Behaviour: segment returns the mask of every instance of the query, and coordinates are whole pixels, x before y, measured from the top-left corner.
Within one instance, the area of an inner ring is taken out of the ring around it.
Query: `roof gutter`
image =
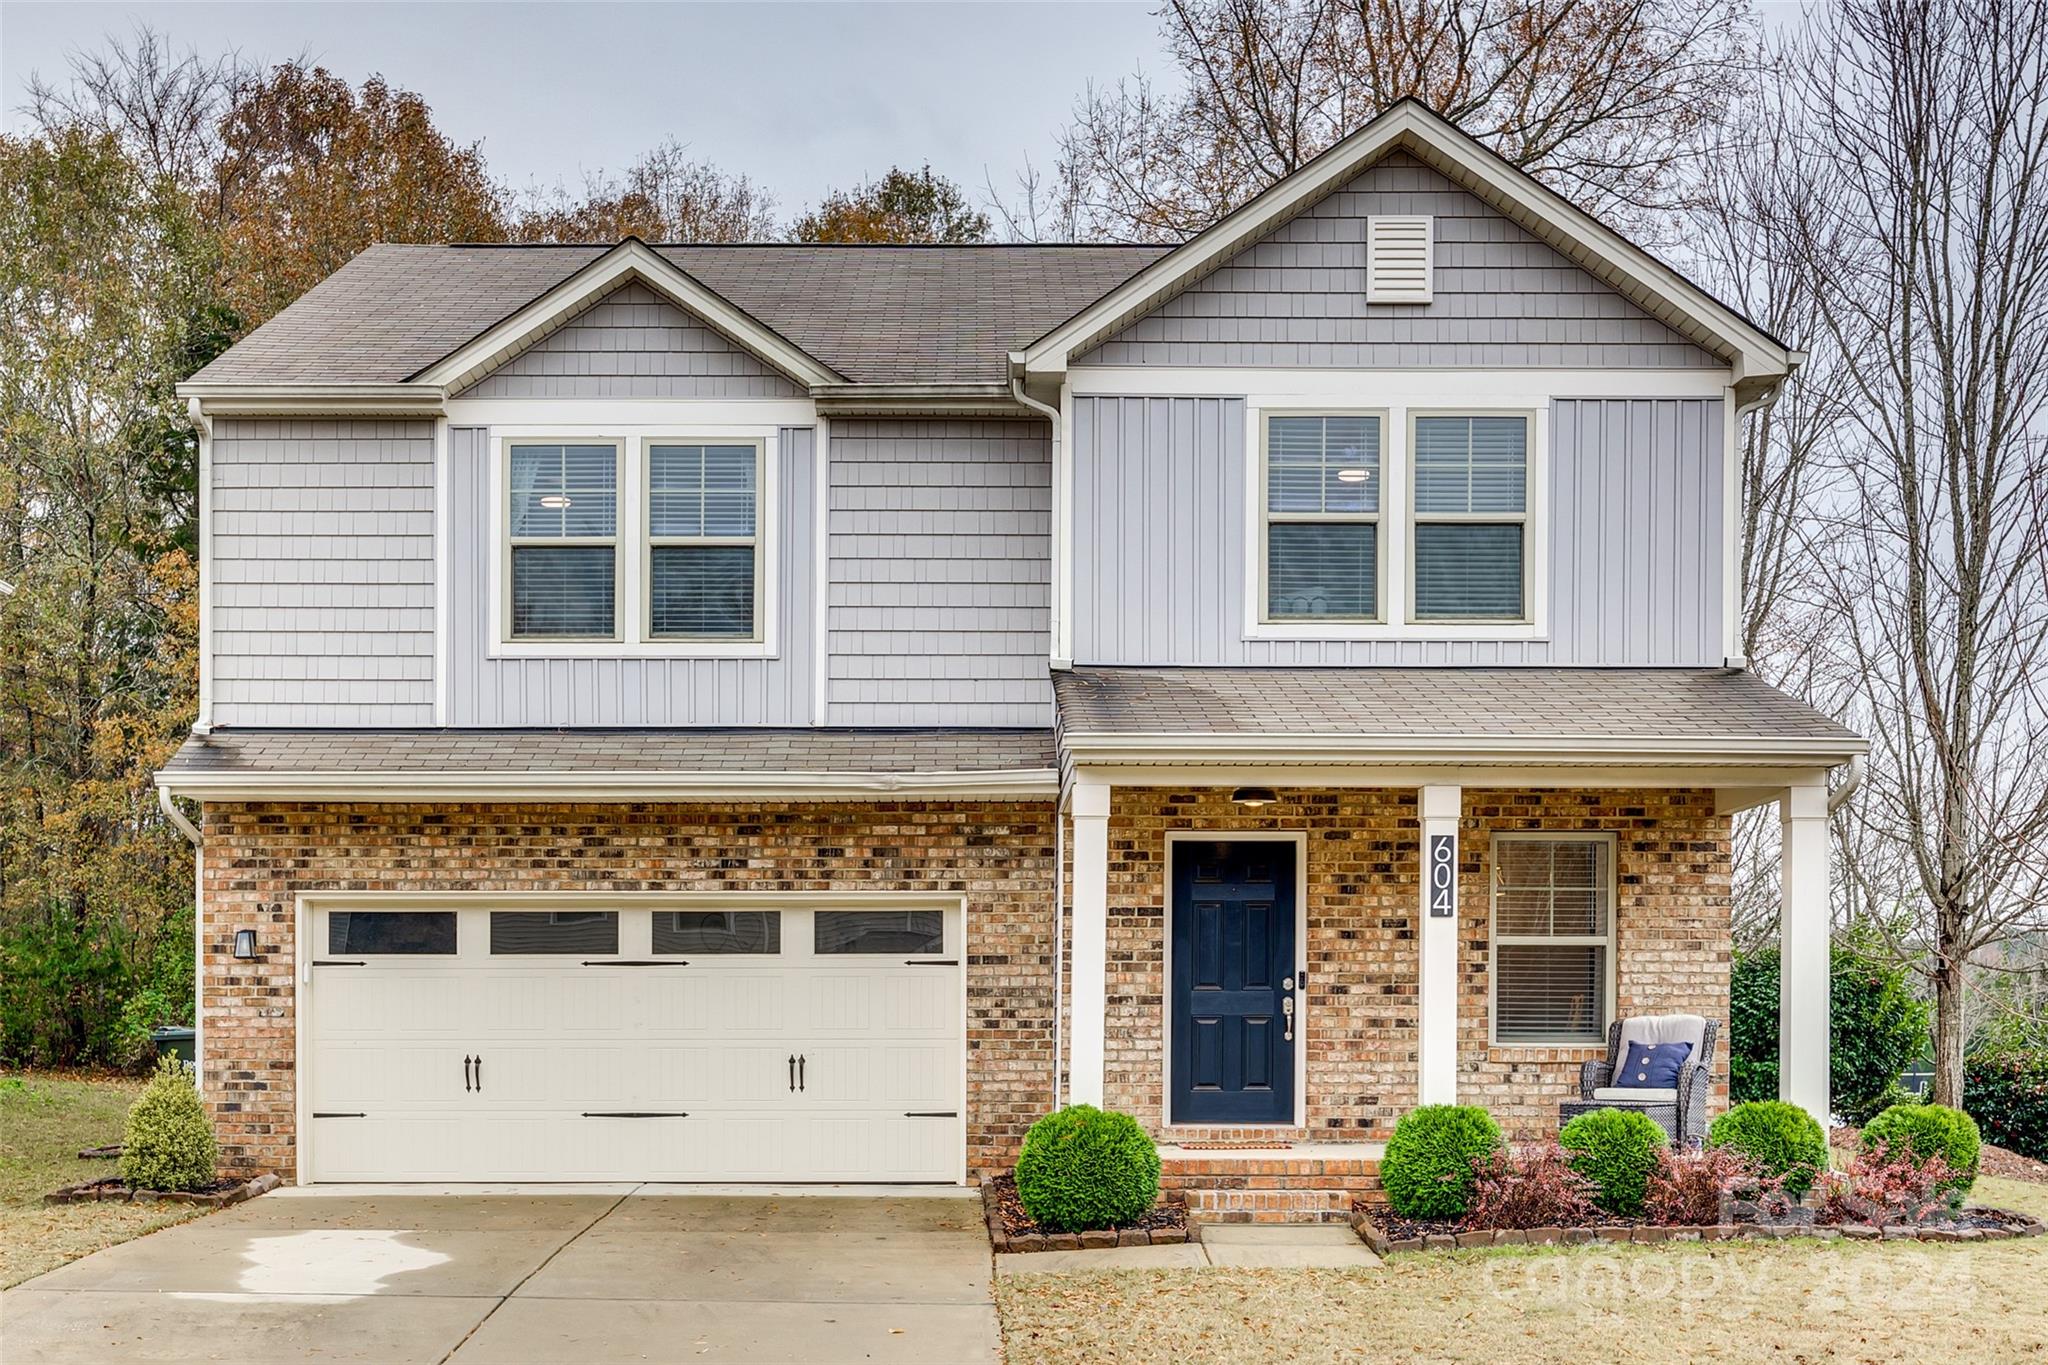
[[[1623,763],[1665,766],[1788,765],[1834,767],[1868,750],[1868,740],[1846,734],[1840,738],[1620,738],[1612,736],[1463,736],[1332,734],[1075,733],[1071,728],[1062,734],[1063,747],[1077,760],[1092,763],[1209,763],[1278,761],[1315,764],[1462,764],[1510,766],[1524,763],[1605,765]]]
[[[321,800],[373,802],[439,800],[583,800],[607,802],[760,799],[827,801],[879,796],[961,799],[1053,798],[1058,790],[1056,769],[899,773],[859,772],[575,771],[541,772],[379,771],[159,772],[155,780],[159,791],[205,800]]]
[[[177,386],[177,395],[197,405],[197,411],[205,416],[336,415],[391,416],[429,418],[443,414],[447,393],[443,386],[411,383],[278,384],[266,385],[189,381]]]

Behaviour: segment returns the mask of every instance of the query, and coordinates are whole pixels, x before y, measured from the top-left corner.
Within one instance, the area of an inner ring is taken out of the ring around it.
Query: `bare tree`
[[[1709,132],[1721,123],[1754,50],[1747,0],[1167,0],[1161,15],[1168,53],[1186,88],[1168,94],[1142,75],[1084,93],[1060,139],[1059,187],[1071,196],[1068,212],[1082,235],[1169,241],[1188,237],[1288,174],[1404,96],[1417,97],[1589,210],[1623,220],[1668,207]]]
[[[2048,9],[2033,0],[1846,0],[1819,22],[1800,70],[1801,155],[1817,179],[1798,204],[1800,264],[1812,277],[1821,340],[1842,359],[1829,376],[1843,425],[1835,444],[1845,493],[1828,542],[1822,600],[1844,627],[1830,643],[1841,674],[1857,686],[1856,717],[1873,737],[1872,780],[1846,840],[1854,889],[1902,953],[1922,962],[1936,994],[1936,1100],[1960,1104],[1971,960],[2043,922],[2048,855],[2048,493],[2042,422],[2048,411]]]
[[[529,190],[520,208],[514,231],[520,240],[546,242],[614,242],[628,235],[661,242],[732,242],[768,240],[774,233],[773,198],[744,174],[727,174],[708,162],[692,158],[686,145],[672,138],[645,153],[620,178],[603,172],[587,174],[580,197],[559,184],[547,191]]]

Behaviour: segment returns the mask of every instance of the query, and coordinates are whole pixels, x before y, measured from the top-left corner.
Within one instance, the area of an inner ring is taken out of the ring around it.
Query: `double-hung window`
[[[508,637],[514,640],[610,640],[618,638],[618,504],[620,448],[616,443],[514,443],[508,445]]]
[[[1415,415],[1411,439],[1412,525],[1412,617],[1418,621],[1521,621],[1529,618],[1527,553],[1530,420],[1526,415]]]
[[[1349,415],[1273,415],[1267,418],[1263,527],[1263,620],[1268,622],[1335,621],[1371,622],[1380,619],[1381,416],[1374,414]]]
[[[1490,937],[1494,1040],[1504,1044],[1597,1044],[1604,1041],[1610,1017],[1614,946],[1615,840],[1609,835],[1498,835],[1493,844],[1492,927]]]
[[[647,456],[649,557],[647,633],[650,639],[752,640],[760,637],[759,605],[760,585],[759,499],[762,447],[752,443],[692,444],[649,443]]]

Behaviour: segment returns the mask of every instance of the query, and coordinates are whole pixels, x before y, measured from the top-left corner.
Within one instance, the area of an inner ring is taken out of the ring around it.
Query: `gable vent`
[[[1369,216],[1366,221],[1367,273],[1367,303],[1429,303],[1432,298],[1433,248],[1433,219],[1428,216]]]

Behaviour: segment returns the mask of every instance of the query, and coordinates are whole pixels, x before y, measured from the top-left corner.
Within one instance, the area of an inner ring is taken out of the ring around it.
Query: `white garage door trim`
[[[319,1133],[312,1115],[315,1090],[311,1021],[314,1017],[315,959],[326,957],[323,944],[314,942],[319,912],[348,911],[527,909],[640,911],[679,910],[757,910],[783,908],[800,911],[895,908],[950,911],[946,954],[958,959],[959,1103],[956,1117],[950,1120],[956,1163],[951,1179],[956,1186],[967,1184],[966,1120],[968,1095],[966,897],[953,893],[876,891],[716,893],[536,891],[532,892],[327,892],[299,894],[295,899],[295,997],[294,1002],[296,1158],[295,1184],[310,1185]],[[589,1183],[570,1180],[549,1183]]]

